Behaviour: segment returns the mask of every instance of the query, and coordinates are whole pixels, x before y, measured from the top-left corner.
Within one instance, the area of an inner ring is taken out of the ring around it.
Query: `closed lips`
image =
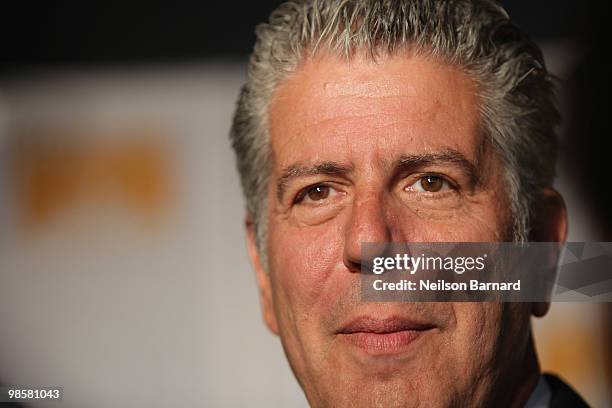
[[[379,319],[368,317],[362,317],[352,321],[346,325],[337,333],[341,339],[356,347],[368,355],[390,355],[403,353],[409,351],[409,346],[423,334],[435,328],[433,324],[416,322],[408,319],[397,318]]]

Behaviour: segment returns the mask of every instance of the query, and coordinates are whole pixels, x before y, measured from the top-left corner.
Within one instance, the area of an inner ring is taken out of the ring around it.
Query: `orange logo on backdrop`
[[[131,131],[94,138],[80,137],[68,137],[56,131],[31,133],[15,139],[11,153],[14,160],[14,179],[19,202],[28,223],[40,224],[62,211],[76,206],[82,199],[89,198],[104,200],[111,199],[145,216],[159,215],[168,200],[169,184],[168,151],[155,133],[148,130]]]

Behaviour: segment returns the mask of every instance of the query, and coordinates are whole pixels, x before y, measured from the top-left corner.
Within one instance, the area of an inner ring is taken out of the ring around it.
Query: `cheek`
[[[316,228],[282,224],[275,224],[271,221],[269,229],[269,250],[270,268],[275,281],[275,286],[284,294],[285,300],[291,308],[312,307],[317,303],[324,302],[325,296],[333,296],[329,292],[331,288],[329,282],[334,275],[334,270],[340,266],[342,255],[342,243],[339,235],[333,228]]]
[[[460,381],[464,378],[474,378],[468,373],[480,373],[495,370],[499,361],[507,361],[512,358],[512,350],[508,349],[510,345],[520,340],[515,336],[521,331],[514,331],[504,317],[507,313],[505,304],[494,302],[471,303],[453,303],[453,308],[456,318],[457,325],[453,333],[451,342],[454,356],[454,364],[466,374],[455,380]],[[513,335],[504,337],[505,333],[514,333]],[[504,355],[508,358],[499,358]],[[519,354],[519,350],[514,350]]]
[[[501,303],[489,302],[485,302],[473,303],[467,302],[465,303],[453,303],[453,307],[456,318],[457,325],[453,337],[453,346],[461,365],[465,367],[474,367],[489,366],[491,362],[496,356],[499,341],[502,334],[502,311],[503,307]]]
[[[484,333],[487,329],[491,329],[490,322],[495,322],[501,313],[501,304],[493,302],[467,302],[463,303],[453,303],[453,307],[457,320],[458,329],[472,332],[472,334],[480,333]]]
[[[433,217],[428,214],[423,215],[416,213],[413,217],[413,225],[406,226],[413,229],[413,234],[420,234],[417,239],[424,242],[494,242],[500,240],[506,240],[507,231],[511,224],[510,209],[506,206],[500,207],[496,205],[496,201],[488,198],[475,202],[468,202],[460,208],[448,213],[443,217]],[[403,218],[409,221],[409,216]]]
[[[446,233],[444,237],[447,241],[454,242],[494,242],[499,240],[499,236],[502,235],[505,228],[498,218],[494,215],[485,214],[473,212],[462,217],[458,216],[439,228]]]
[[[504,223],[494,214],[484,214],[473,211],[468,213],[458,212],[443,220],[434,219],[430,217],[420,217],[418,214],[411,217],[407,216],[401,217],[402,240],[409,242],[493,242],[498,241],[500,236],[503,236],[506,228]]]
[[[460,367],[461,374],[456,380],[480,378],[481,381],[490,381],[492,377],[488,375],[502,370],[504,365],[518,363],[517,357],[525,355],[530,335],[529,304],[511,303],[485,302],[481,303],[454,303],[453,307],[457,322],[457,327],[451,337],[454,359],[453,365]]]

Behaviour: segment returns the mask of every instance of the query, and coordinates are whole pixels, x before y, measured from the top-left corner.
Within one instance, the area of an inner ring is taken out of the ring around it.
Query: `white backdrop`
[[[243,201],[227,136],[234,101],[244,74],[242,67],[212,66],[141,72],[99,72],[77,75],[66,73],[3,86],[4,119],[34,121],[35,117],[48,121],[84,118],[94,127],[136,121],[159,124],[168,131],[169,154],[173,156],[176,200],[160,225],[150,233],[120,208],[108,203],[81,203],[78,208],[60,216],[34,235],[20,228],[8,177],[3,177],[0,186],[0,383],[64,386],[64,407],[262,406],[305,406],[305,400],[285,360],[280,342],[265,329],[260,316],[255,280],[246,255],[242,227]],[[2,175],[8,175],[8,158],[5,149]]]

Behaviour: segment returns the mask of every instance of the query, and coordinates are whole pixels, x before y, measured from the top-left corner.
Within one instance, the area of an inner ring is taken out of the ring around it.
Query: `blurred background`
[[[0,28],[0,328],[0,385],[64,386],[64,407],[248,406],[306,407],[306,402],[286,362],[279,340],[268,333],[261,321],[255,280],[246,255],[242,225],[244,204],[227,136],[235,100],[245,76],[247,59],[254,40],[253,29],[280,2],[267,0],[230,2],[69,2],[15,3],[3,6]],[[515,21],[542,45],[549,69],[561,79],[559,98],[564,117],[561,163],[557,187],[566,197],[570,218],[570,241],[612,241],[607,163],[603,146],[604,83],[602,12],[591,3],[564,0],[502,1]],[[539,353],[544,370],[555,372],[570,381],[594,407],[612,406],[611,336],[612,314],[608,304],[556,303],[547,318],[534,321]]]

